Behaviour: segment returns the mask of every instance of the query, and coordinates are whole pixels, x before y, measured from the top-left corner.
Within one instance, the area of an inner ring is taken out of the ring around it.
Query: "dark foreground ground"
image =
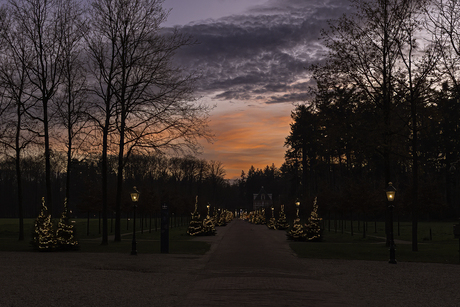
[[[284,232],[270,230],[264,226],[251,224],[237,219],[225,227],[219,227],[217,236],[195,238],[199,240],[206,240],[212,243],[211,249],[205,256],[154,254],[133,256],[126,254],[0,252],[0,306],[248,306],[460,306],[460,265],[409,263],[401,262],[393,266],[386,262],[298,259],[289,248]]]

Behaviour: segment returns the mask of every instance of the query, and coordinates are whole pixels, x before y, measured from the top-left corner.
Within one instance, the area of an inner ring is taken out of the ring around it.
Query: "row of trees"
[[[197,138],[212,139],[207,124],[208,107],[197,102],[193,95],[194,83],[198,77],[198,73],[173,65],[174,54],[181,48],[195,43],[192,38],[181,34],[174,30],[166,31],[160,27],[169,14],[162,7],[163,0],[93,0],[84,6],[76,0],[11,0],[0,9],[0,137],[5,159],[11,158],[15,161],[17,190],[17,205],[20,222],[20,239],[24,239],[23,215],[22,159],[43,154],[44,160],[46,200],[50,212],[54,212],[53,183],[56,171],[66,175],[66,196],[71,207],[74,196],[70,194],[73,162],[97,155],[100,168],[100,187],[103,221],[103,245],[108,241],[107,220],[110,172],[109,158],[116,156],[115,240],[121,240],[120,223],[125,168],[132,153],[197,150]],[[66,162],[59,171],[52,163],[55,152],[66,153]]]
[[[127,163],[124,170],[126,191],[122,196],[121,210],[123,214],[130,214],[132,210],[132,203],[129,194],[135,185],[141,194],[138,204],[139,213],[146,216],[158,214],[163,202],[170,204],[171,212],[177,215],[188,215],[193,209],[193,202],[196,195],[200,195],[200,209],[205,215],[206,211],[206,204],[210,203],[214,207],[236,209],[237,197],[232,188],[224,178],[225,172],[221,163],[216,161],[207,161],[191,157],[176,158],[158,154],[133,155]],[[100,156],[94,156],[81,161],[74,161],[71,176],[70,194],[73,195],[73,204],[69,207],[72,212],[72,217],[98,216],[103,211],[102,196],[100,188],[102,181]],[[40,211],[40,199],[45,188],[44,159],[42,155],[22,159],[21,164],[23,179],[23,185],[27,191],[24,195],[24,217],[37,217]],[[2,202],[0,209],[0,217],[17,217],[17,189],[15,177],[15,162],[12,158],[0,163],[0,198]],[[64,201],[66,193],[66,185],[67,175],[65,171],[56,166],[65,165],[66,157],[63,153],[53,152],[52,157],[52,175],[53,198]],[[116,191],[117,175],[117,156],[109,156],[108,187],[110,191]],[[116,208],[116,193],[110,193],[108,199],[108,205],[110,217]],[[57,217],[62,210],[62,204],[54,208],[53,216]]]
[[[298,106],[292,115],[294,122],[287,140],[286,167],[292,170],[301,184],[301,190],[306,196],[323,193],[331,204],[345,203],[352,209],[358,206],[369,212],[385,205],[374,200],[383,198],[383,190],[391,181],[398,187],[401,204],[412,217],[412,250],[417,251],[417,223],[420,210],[430,206],[440,209],[446,204],[450,213],[460,214],[458,191],[457,165],[460,158],[458,140],[460,96],[459,78],[460,44],[460,8],[456,0],[434,0],[430,1],[410,0],[351,0],[357,12],[330,22],[330,28],[323,31],[323,37],[329,51],[325,64],[312,67],[313,77],[317,83],[312,104]]]

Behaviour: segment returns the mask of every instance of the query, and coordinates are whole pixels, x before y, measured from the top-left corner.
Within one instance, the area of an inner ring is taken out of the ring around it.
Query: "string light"
[[[54,230],[53,225],[51,219],[51,214],[49,214],[47,206],[45,204],[45,200],[43,196],[42,201],[42,206],[41,211],[34,224],[34,231],[32,240],[32,244],[35,249],[41,251],[53,251],[56,247],[56,239]]]
[[[320,223],[322,219],[323,218],[320,218],[317,212],[318,208],[317,202],[317,198],[316,196],[313,205],[313,209],[306,225],[307,235],[307,239],[310,241],[321,241],[322,239],[322,231]]]
[[[301,241],[307,240],[310,241],[322,241],[322,231],[320,223],[322,219],[319,216],[317,212],[318,208],[316,196],[313,205],[313,209],[309,218],[306,224],[301,224],[300,219],[298,213],[298,208],[301,203],[296,202],[297,211],[297,215],[292,228],[287,232],[288,238],[292,240]]]
[[[32,240],[32,244],[35,249],[41,251],[53,251],[57,249],[64,250],[76,250],[79,246],[75,236],[74,224],[69,219],[69,211],[67,205],[67,198],[64,203],[64,209],[55,232],[51,216],[45,203],[44,196],[42,199],[42,206],[41,211],[34,224],[34,231]]]
[[[203,224],[200,218],[200,214],[199,214],[197,209],[198,205],[198,196],[196,196],[195,210],[192,213],[192,218],[189,225],[187,232],[189,235],[194,236],[198,235],[203,234],[204,230]]]
[[[63,250],[75,250],[79,248],[79,244],[75,236],[75,231],[73,223],[69,219],[69,212],[67,204],[67,197],[64,202],[64,209],[61,215],[58,225],[56,233],[56,238],[58,247]]]
[[[284,211],[284,205],[281,205],[281,209],[279,215],[279,217],[276,224],[276,228],[279,230],[284,230],[288,229],[290,225],[287,222],[286,215]]]

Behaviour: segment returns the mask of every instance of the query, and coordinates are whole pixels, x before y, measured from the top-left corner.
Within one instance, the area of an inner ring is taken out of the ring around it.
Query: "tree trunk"
[[[308,177],[308,161],[307,148],[304,146],[302,149],[302,179],[301,190],[305,192],[306,193],[305,197],[308,198],[309,196],[309,191],[310,191],[308,183],[309,182]],[[302,195],[299,195],[297,196],[302,197]]]
[[[70,121],[71,123],[70,116],[70,111],[68,114],[69,117],[68,120],[69,125],[68,130],[68,147],[67,154],[66,181],[66,197],[67,203],[69,206],[70,196],[70,186],[71,178],[72,150],[72,131]]]
[[[45,171],[46,193],[47,197],[46,202],[50,215],[53,216],[53,207],[52,195],[51,172],[51,165],[50,158],[51,154],[50,151],[49,130],[48,107],[48,100],[45,98],[43,98],[43,117],[44,130],[45,148]],[[47,94],[43,94],[43,97],[46,95]]]
[[[417,116],[416,102],[414,98],[415,97],[411,97],[411,103],[412,129],[413,137],[412,141],[413,161],[413,173],[412,196],[412,243],[412,251],[418,251],[418,240],[417,236],[418,228],[418,164],[417,141],[417,121],[416,114]],[[413,96],[412,92],[410,96]]]
[[[108,227],[107,223],[108,197],[108,163],[107,159],[108,135],[108,122],[109,112],[107,112],[106,115],[105,127],[103,129],[103,140],[101,165],[102,179],[102,213],[103,221],[102,240],[101,245],[108,245]]]
[[[17,105],[17,117],[18,121],[16,127],[15,145],[16,157],[16,167],[17,189],[18,210],[19,224],[19,241],[24,241],[24,225],[23,206],[22,183],[21,167],[20,164],[21,159],[20,155],[21,151],[20,142],[21,120],[21,105],[19,102]]]
[[[116,202],[116,209],[117,215],[116,213],[115,241],[121,241],[121,234],[120,230],[121,226],[121,206],[123,191],[123,181],[124,147],[124,130],[125,126],[124,111],[122,111],[120,126],[120,138],[119,142],[118,165],[117,183]]]

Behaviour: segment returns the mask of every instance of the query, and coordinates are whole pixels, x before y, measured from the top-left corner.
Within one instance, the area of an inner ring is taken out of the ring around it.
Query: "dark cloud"
[[[304,83],[308,80],[308,72],[305,68],[324,59],[325,49],[320,40],[321,29],[326,28],[328,19],[336,18],[349,10],[349,1],[285,0],[272,0],[261,6],[252,7],[247,13],[182,26],[181,31],[192,35],[200,44],[183,49],[178,55],[178,61],[183,65],[201,70],[204,77],[201,81],[199,91],[206,93],[216,93],[215,98],[228,100],[235,99],[243,100],[258,99],[265,99],[267,103],[275,103],[298,102],[307,99],[308,86]]]

